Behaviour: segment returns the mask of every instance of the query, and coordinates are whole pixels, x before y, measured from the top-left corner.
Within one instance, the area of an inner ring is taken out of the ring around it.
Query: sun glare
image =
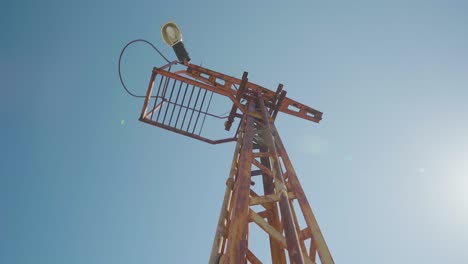
[[[464,158],[452,163],[451,172],[447,175],[446,180],[448,184],[449,189],[447,190],[447,194],[450,198],[450,206],[455,208],[456,212],[456,215],[468,219],[468,158]]]

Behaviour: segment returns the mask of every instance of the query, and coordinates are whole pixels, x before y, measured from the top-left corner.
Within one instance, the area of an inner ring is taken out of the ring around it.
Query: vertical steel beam
[[[225,236],[226,230],[226,226],[229,221],[228,216],[228,212],[229,206],[231,202],[235,176],[238,170],[238,164],[242,143],[243,135],[245,131],[245,121],[243,118],[242,123],[239,131],[239,135],[235,149],[230,171],[229,176],[226,182],[226,188],[218,222],[209,261],[209,264],[218,264],[221,256],[223,252],[222,245],[223,240],[228,239]]]
[[[307,225],[310,227],[312,235],[312,239],[311,243],[314,243],[313,247],[310,248],[316,247],[316,249],[322,264],[335,264],[333,259],[323,236],[321,232],[316,219],[308,202],[307,198],[297,177],[296,173],[294,169],[276,128],[273,123],[271,125],[272,132],[279,150],[279,153],[282,159],[288,175],[289,182],[295,194]],[[312,256],[313,252],[310,253]]]
[[[245,115],[246,120],[245,129],[243,136],[239,160],[237,175],[235,181],[233,202],[232,206],[230,219],[231,219],[228,235],[227,247],[225,257],[222,261],[222,263],[231,264],[242,264],[246,263],[247,245],[247,230],[249,211],[250,181],[252,161],[253,157],[252,152],[255,126],[254,128],[255,119],[249,115]],[[255,112],[255,102],[251,99],[248,103],[248,111]]]
[[[277,191],[280,195],[279,203],[284,229],[287,245],[289,258],[291,264],[302,264],[304,261],[299,242],[299,238],[295,226],[289,201],[287,189],[284,183],[284,181],[275,142],[272,134],[270,118],[267,113],[268,113],[261,93],[258,93],[259,106],[263,119],[264,131],[267,132],[263,134],[264,139],[267,143],[270,152],[272,165]]]
[[[270,236],[269,238],[270,242],[270,251],[272,260],[272,264],[286,264],[285,252],[280,243],[274,239]],[[263,205],[268,209],[269,213],[267,216],[267,222],[279,232],[281,233],[281,224],[279,216],[278,208],[276,203],[270,203]],[[275,188],[274,183],[272,178],[264,173],[262,173],[262,178],[264,191],[264,195],[271,195],[275,193]],[[263,157],[260,159],[262,165],[269,169],[271,169],[270,161],[268,157]],[[264,153],[268,153],[268,149],[265,147],[261,147],[260,151]]]

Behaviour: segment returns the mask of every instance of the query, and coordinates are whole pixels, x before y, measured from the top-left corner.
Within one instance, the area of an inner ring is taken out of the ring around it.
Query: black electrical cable
[[[122,77],[121,70],[121,63],[122,57],[127,47],[132,44],[136,42],[143,42],[149,45],[157,52],[158,52],[161,57],[168,63],[170,63],[170,61],[157,49],[155,45],[148,41],[143,39],[137,39],[127,43],[122,50],[119,57],[118,68],[119,76],[121,84],[128,94],[134,97],[140,98],[144,98],[146,96],[142,95],[136,95],[129,91],[124,82]]]
[[[139,42],[143,42],[151,46],[167,63],[171,63],[156,47],[155,45],[148,41],[143,39],[137,39],[127,43],[122,50],[119,57],[118,66],[118,70],[120,81],[123,87],[128,94],[134,97],[139,98],[144,98],[147,96],[143,95],[136,95],[129,91],[123,80],[121,70],[121,61],[124,53],[127,47],[134,43]],[[220,118],[227,118],[226,114],[230,112],[229,111],[217,116]],[[236,90],[238,89],[234,83]],[[156,96],[151,96],[154,97],[158,97]]]

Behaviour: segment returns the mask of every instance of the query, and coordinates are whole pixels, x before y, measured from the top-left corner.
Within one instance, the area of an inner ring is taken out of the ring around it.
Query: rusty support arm
[[[245,88],[244,92],[250,91],[260,93],[262,93],[266,104],[274,106],[276,102],[275,98],[283,96],[278,111],[311,121],[318,123],[322,118],[322,112],[314,109],[308,106],[286,97],[282,90],[282,84],[278,89],[276,93],[268,89],[256,84],[247,81],[245,84]],[[243,80],[233,77],[199,66],[191,64],[188,64],[185,73],[196,79],[209,84],[224,92],[229,93],[232,101],[238,106],[240,105],[240,101],[235,101],[238,100],[243,96],[238,97],[235,95],[236,90],[232,88],[232,84],[241,85]],[[222,85],[219,80],[225,81]],[[242,110],[245,109],[238,107]]]

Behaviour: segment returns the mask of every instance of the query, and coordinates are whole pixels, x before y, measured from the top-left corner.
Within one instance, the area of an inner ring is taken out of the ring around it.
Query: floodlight
[[[190,58],[188,53],[185,49],[184,45],[182,41],[182,35],[180,30],[177,25],[173,22],[168,22],[162,26],[161,29],[161,35],[165,43],[173,48],[174,52],[175,52],[178,59],[181,63],[184,63],[190,61]]]

